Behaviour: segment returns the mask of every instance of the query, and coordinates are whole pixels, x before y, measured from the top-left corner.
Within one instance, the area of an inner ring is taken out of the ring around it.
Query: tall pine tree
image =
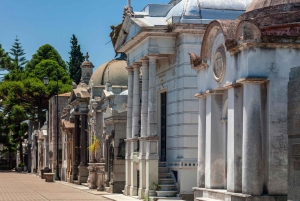
[[[16,37],[14,44],[12,46],[10,54],[12,57],[11,59],[13,63],[14,70],[23,70],[24,66],[27,62],[26,58],[24,57],[25,53],[23,49],[22,48],[21,43],[20,43],[18,38]]]
[[[70,55],[68,65],[69,69],[70,77],[76,84],[79,84],[81,77],[81,70],[80,66],[84,60],[84,58],[83,54],[80,49],[80,45],[78,45],[78,41],[75,35],[73,33],[70,43],[72,44],[71,46],[71,50],[69,53]]]

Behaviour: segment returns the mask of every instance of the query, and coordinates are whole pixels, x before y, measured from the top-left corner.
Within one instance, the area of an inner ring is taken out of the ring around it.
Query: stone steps
[[[177,193],[177,190],[164,190],[166,191],[162,190],[157,190],[159,191],[156,191],[158,197],[175,197]]]
[[[167,172],[169,173],[162,172],[159,172],[159,178],[171,178],[171,173]]]
[[[168,167],[159,167],[159,173],[169,173],[169,171]]]
[[[164,184],[174,184],[174,180],[171,178],[159,178],[159,184],[163,185]]]
[[[178,197],[176,197],[177,193],[177,188],[172,177],[172,175],[169,171],[168,167],[166,166],[166,162],[159,162],[159,176],[158,185],[159,189],[156,190],[157,198],[158,196],[160,200],[173,200],[169,198],[174,198],[177,200],[181,199]],[[157,200],[156,198],[155,200]]]

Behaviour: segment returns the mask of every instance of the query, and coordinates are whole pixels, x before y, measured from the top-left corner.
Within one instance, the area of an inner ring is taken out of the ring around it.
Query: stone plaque
[[[293,146],[293,156],[300,156],[300,144],[296,144],[294,145]]]
[[[213,70],[214,77],[218,82],[222,81],[223,78],[225,74],[225,70],[226,58],[225,51],[223,46],[220,46],[217,50],[214,57]]]

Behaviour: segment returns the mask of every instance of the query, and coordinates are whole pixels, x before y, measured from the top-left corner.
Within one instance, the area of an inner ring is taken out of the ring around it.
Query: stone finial
[[[89,58],[88,52],[87,51],[86,53],[86,57],[85,55],[86,61],[90,61],[88,60]]]

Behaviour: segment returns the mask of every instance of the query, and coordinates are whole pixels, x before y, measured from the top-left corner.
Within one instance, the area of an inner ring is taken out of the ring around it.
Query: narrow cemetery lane
[[[49,200],[53,201],[58,200],[86,200],[94,200],[107,201],[109,200],[101,196],[108,193],[101,192],[94,190],[89,190],[88,188],[75,185],[64,182],[56,182],[48,183],[44,180],[37,176],[29,174],[18,173],[12,172],[0,172],[0,201],[40,201]]]

